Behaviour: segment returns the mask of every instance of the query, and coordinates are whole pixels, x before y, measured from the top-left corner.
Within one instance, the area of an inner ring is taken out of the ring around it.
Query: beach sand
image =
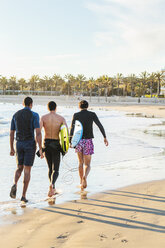
[[[99,194],[75,201],[70,202],[60,205],[53,205],[43,209],[31,209],[27,208],[23,209],[23,214],[18,214],[13,210],[14,214],[8,216],[4,219],[6,225],[0,225],[0,247],[15,248],[56,248],[60,247],[65,248],[112,248],[124,247],[133,248],[153,248],[157,247],[161,248],[165,248],[165,186],[165,181],[153,181],[146,183],[135,185],[112,191],[103,192]],[[157,105],[117,105],[115,106],[106,105],[101,107],[125,112],[141,114],[147,117],[165,117],[165,106]],[[19,100],[14,97],[9,99],[7,98],[0,99],[0,101],[6,102],[21,103],[23,98]],[[37,104],[45,104],[51,98],[40,98],[40,102],[38,99]],[[60,99],[58,105],[64,105],[63,99]],[[95,106],[100,107],[96,102]],[[72,101],[67,103],[72,105]],[[74,105],[78,104],[74,101]]]
[[[164,208],[165,202],[165,181],[155,181],[147,183],[139,184],[112,191],[103,192],[98,195],[90,197],[87,199],[74,201],[61,205],[52,205],[47,208],[31,210],[25,209],[25,213],[20,216],[16,215],[12,217],[13,224],[0,227],[0,247],[15,248],[37,248],[56,248],[60,247],[65,248],[85,248],[89,247],[108,248],[114,247],[115,248],[121,247],[134,248],[153,248],[157,247],[161,248],[165,248],[165,212]]]

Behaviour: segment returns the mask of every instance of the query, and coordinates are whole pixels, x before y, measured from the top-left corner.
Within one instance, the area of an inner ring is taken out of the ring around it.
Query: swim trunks
[[[16,144],[16,154],[17,164],[19,165],[32,166],[34,162],[36,147],[36,142],[33,140],[27,140],[25,141],[17,141]]]
[[[90,155],[94,154],[94,147],[92,139],[81,139],[77,146],[76,145],[75,152],[80,152],[84,154],[85,155]]]

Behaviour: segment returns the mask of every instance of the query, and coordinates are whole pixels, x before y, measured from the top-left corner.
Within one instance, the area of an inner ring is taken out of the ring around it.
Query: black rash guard
[[[105,130],[104,129],[96,114],[93,112],[89,111],[85,109],[86,110],[81,110],[81,111],[74,114],[73,117],[71,126],[70,135],[70,143],[73,135],[75,122],[77,120],[81,122],[83,127],[83,134],[82,139],[89,139],[94,138],[93,131],[93,121],[98,126],[104,138],[106,138]]]

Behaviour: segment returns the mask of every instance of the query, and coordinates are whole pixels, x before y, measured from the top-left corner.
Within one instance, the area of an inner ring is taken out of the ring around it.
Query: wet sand
[[[10,215],[5,218],[7,225],[0,226],[0,247],[17,248],[31,248],[35,247],[46,248],[56,248],[60,247],[65,248],[85,248],[89,247],[108,248],[112,247],[115,248],[121,247],[136,248],[153,248],[157,247],[161,248],[165,247],[165,189],[165,181],[153,181],[151,182],[135,185],[112,191],[103,192],[99,194],[75,201],[70,202],[60,205],[55,204],[46,208],[30,210],[28,206],[24,209],[22,215],[17,214],[14,209],[15,214]],[[165,117],[165,106],[157,105],[117,105],[115,106],[101,106],[101,108],[107,108],[111,110],[123,111],[128,112],[133,115],[140,113],[147,117]],[[34,98],[36,104],[45,104],[51,99],[48,97],[38,99]],[[21,103],[23,98],[19,100],[14,97],[10,97],[10,102],[17,103]],[[67,105],[61,97],[58,101],[58,105]],[[77,101],[68,101],[68,105],[76,105]],[[0,101],[9,102],[7,98],[1,99]],[[93,105],[100,108],[97,103]]]
[[[62,205],[53,205],[43,209],[28,210],[26,207],[24,214],[20,216],[16,215],[12,217],[13,224],[0,227],[0,247],[17,248],[25,247],[32,248],[40,247],[41,248],[56,248],[60,247],[65,248],[83,248],[90,247],[107,248],[112,247],[116,248],[121,247],[136,248],[156,248],[154,247],[164,248],[165,244],[165,212],[164,208],[165,200],[165,181],[152,181],[154,182],[145,183],[131,186],[121,189],[101,193],[101,194],[84,199],[70,202]]]

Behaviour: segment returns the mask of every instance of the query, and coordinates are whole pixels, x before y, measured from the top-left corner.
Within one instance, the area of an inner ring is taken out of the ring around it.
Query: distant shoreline
[[[80,97],[56,96],[30,96],[33,98],[34,104],[35,105],[47,105],[48,102],[52,100],[56,101],[57,105],[60,106],[65,106],[69,107],[78,106],[78,104],[81,99],[85,99],[89,101],[89,107],[93,107],[98,108],[101,110],[106,109],[111,110],[122,111],[130,113],[140,113],[147,117],[150,117],[165,118],[165,105],[164,101],[155,103],[149,101],[151,99],[144,99],[148,101],[145,101],[140,103],[136,102],[127,101],[126,102],[127,98],[121,98],[123,97],[117,98],[109,98],[107,99],[111,102],[105,102],[105,98],[101,97],[99,103],[97,97],[92,97],[91,102],[89,97],[79,98]],[[4,95],[0,95],[0,101],[1,103],[5,103],[22,104],[23,100],[26,96],[22,95],[17,96],[13,95],[14,96]],[[137,99],[132,98],[132,99],[137,101]]]

